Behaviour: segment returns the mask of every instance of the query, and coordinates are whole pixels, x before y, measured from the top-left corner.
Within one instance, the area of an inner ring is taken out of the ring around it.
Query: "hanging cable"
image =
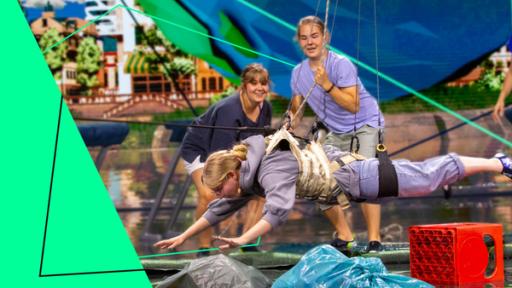
[[[146,41],[148,45],[156,56],[166,72],[168,78],[170,78],[174,86],[177,91],[183,98],[187,104],[187,105],[196,118],[199,115],[186,95],[178,82],[175,78],[176,75],[173,75],[167,65],[162,65],[165,61],[164,57],[157,51],[153,44],[149,39],[143,29],[143,26],[141,26],[134,15],[130,9],[126,9],[126,10],[134,22],[137,28],[142,29],[142,35]],[[172,54],[164,44],[165,51],[171,55]],[[124,6],[128,7],[125,0],[121,0]]]
[[[320,139],[327,135],[328,129],[324,123],[327,116],[327,97],[322,97],[323,111],[323,119],[319,119],[318,115],[315,116],[315,120],[310,132],[313,136],[314,141],[322,141],[326,139]],[[324,26],[324,35],[326,38],[329,32],[330,34],[327,42],[324,37],[325,46],[327,50],[327,56],[325,60],[325,64],[324,67],[327,67],[327,63],[329,62],[330,52],[330,44],[332,40],[334,33],[335,20],[336,20],[338,4],[339,0],[336,0],[331,27],[330,29],[327,28],[329,24],[325,23]]]
[[[328,20],[329,10],[330,0],[326,0],[326,8],[324,23],[324,42],[325,40],[327,35],[326,35],[328,24]]]
[[[293,115],[287,115],[290,125],[292,125],[291,120],[296,118],[301,113],[310,96],[317,85],[316,80],[315,82],[314,80],[312,85],[304,97],[304,98],[298,108]],[[323,42],[324,47],[322,48],[327,49],[328,43],[327,39],[329,39],[327,35],[328,31],[327,27],[328,23],[329,6],[330,2],[329,0],[326,0],[326,10],[324,19]],[[299,72],[298,76],[300,76],[300,69],[302,69],[302,65],[304,61],[300,64],[299,68]],[[297,77],[296,82],[297,82],[299,77]],[[291,105],[291,101],[289,106],[290,107]],[[328,54],[327,52],[327,56],[328,58]],[[325,107],[325,103],[324,101],[324,105]],[[323,61],[323,59],[320,60]],[[290,109],[287,110],[290,111]]]
[[[188,124],[184,124],[168,122],[148,121],[121,120],[109,119],[97,118],[77,117],[76,116],[75,120],[80,121],[103,122],[107,122],[124,123],[131,124],[154,125],[161,125],[172,128],[185,128],[192,127],[190,128],[213,129],[225,130],[246,131],[258,131],[264,134],[269,134],[273,133],[277,130],[268,126],[262,127],[258,127],[240,126],[236,127],[226,126],[212,126],[208,125]]]
[[[377,19],[377,17],[376,0],[374,0],[374,34],[375,56],[375,66],[377,73],[375,74],[376,78],[376,82],[377,100],[378,105],[380,108],[380,76],[379,63],[378,42]],[[382,124],[381,122],[382,114],[379,107],[379,115],[378,122],[379,130],[378,135],[379,139],[378,140],[379,142],[378,149],[380,145],[380,148],[385,150],[386,148],[383,143],[384,142],[383,135],[384,134]]]
[[[356,133],[357,112],[355,112],[354,115],[353,128],[350,143],[349,151],[354,153],[358,153],[360,148],[360,142],[358,137]],[[361,0],[358,0],[358,20],[357,29],[356,52],[356,57],[359,62],[360,55],[360,38],[361,6]],[[355,111],[358,111],[358,104],[360,104],[359,93],[359,78],[358,67],[354,65],[356,72],[356,97],[359,99],[354,104]]]
[[[292,95],[291,99],[288,103],[287,111],[283,116],[281,120],[281,127],[282,127],[287,124],[288,122],[291,128],[292,124],[291,121],[300,113],[294,113],[293,118],[291,114],[290,116],[293,97],[297,95]],[[302,71],[303,65],[306,59],[306,55],[305,58],[300,62],[297,73],[298,76],[297,76],[293,85],[295,88],[295,90],[298,90],[297,82],[300,77]],[[320,5],[320,0],[317,0],[317,3],[315,13],[315,18],[316,16],[317,18]],[[311,87],[306,95],[310,94],[314,87],[315,86]],[[300,35],[296,35],[297,39],[297,41],[300,41],[299,36],[300,38]],[[300,111],[300,109],[297,109],[296,112]],[[299,33],[300,31],[300,27],[298,27]],[[292,92],[293,94],[293,90],[292,88]]]

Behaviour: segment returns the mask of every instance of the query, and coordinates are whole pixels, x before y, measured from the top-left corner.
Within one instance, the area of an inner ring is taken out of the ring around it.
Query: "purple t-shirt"
[[[307,101],[309,105],[323,123],[334,133],[346,133],[352,131],[354,127],[354,121],[357,130],[364,125],[368,125],[375,128],[379,127],[379,117],[381,118],[380,127],[384,127],[384,121],[376,100],[364,87],[357,75],[356,67],[348,59],[329,50],[325,65],[330,81],[340,88],[344,88],[359,85],[360,107],[359,112],[355,115],[338,105],[331,96],[322,88],[318,85],[316,85]],[[305,98],[314,83],[314,74],[310,67],[308,58],[299,64],[293,69],[291,81],[291,88],[294,95],[301,95]]]

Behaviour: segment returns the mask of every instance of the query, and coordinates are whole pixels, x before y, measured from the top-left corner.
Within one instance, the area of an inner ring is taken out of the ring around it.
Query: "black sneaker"
[[[355,240],[350,241],[346,241],[338,238],[333,239],[330,244],[332,246],[342,253],[348,257],[351,257],[353,253],[352,254],[353,251],[352,250],[357,244]]]
[[[365,252],[368,253],[377,253],[383,251],[383,245],[378,241],[370,241],[368,244],[368,245]]]
[[[197,250],[202,250],[196,253],[196,255],[197,258],[207,257],[210,256],[210,251],[206,249],[211,249],[208,247],[201,247]]]
[[[511,179],[512,179],[512,159],[503,153],[498,153],[493,157],[496,158],[500,161],[503,166],[503,169],[501,173]]]
[[[443,185],[441,188],[444,194],[444,198],[447,200],[451,198],[452,196],[452,186],[450,185]]]
[[[246,252],[261,252],[259,248],[255,246],[250,246],[246,247],[241,247],[240,250],[245,253]]]

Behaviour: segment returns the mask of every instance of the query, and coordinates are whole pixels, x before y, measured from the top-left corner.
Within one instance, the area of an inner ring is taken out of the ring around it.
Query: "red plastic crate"
[[[449,224],[419,225],[409,227],[410,255],[410,264],[411,276],[436,285],[457,285],[475,283],[504,283],[504,271],[502,225],[487,223],[451,223]],[[484,240],[487,234],[494,242],[494,249],[489,249]],[[491,270],[493,264],[496,269]]]

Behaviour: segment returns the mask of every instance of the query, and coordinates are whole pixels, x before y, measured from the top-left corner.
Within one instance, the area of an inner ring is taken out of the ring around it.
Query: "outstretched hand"
[[[242,240],[241,237],[231,238],[229,238],[217,236],[216,238],[215,236],[215,240],[218,240],[224,243],[225,244],[220,245],[218,248],[223,251],[234,248],[236,248],[242,245],[246,244],[245,241]]]
[[[154,246],[159,248],[166,249],[172,249],[177,247],[183,244],[183,243],[186,239],[181,235],[168,239],[164,240],[162,240],[154,244]]]

